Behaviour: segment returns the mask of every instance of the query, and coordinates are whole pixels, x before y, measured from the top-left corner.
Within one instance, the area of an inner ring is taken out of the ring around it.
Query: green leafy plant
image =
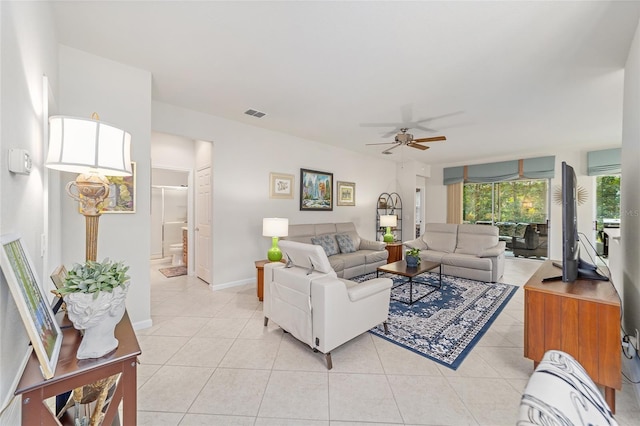
[[[418,248],[411,248],[407,250],[406,249],[405,255],[406,253],[406,257],[413,257],[417,259],[416,263],[420,264],[419,263],[421,262],[420,253],[420,249]]]
[[[130,279],[126,273],[130,267],[124,265],[123,261],[117,262],[112,262],[107,257],[104,261],[100,262],[89,260],[81,264],[74,264],[73,269],[68,272],[63,285],[58,290],[62,296],[73,293],[93,293],[96,299],[101,291],[111,292],[117,287],[122,285]]]

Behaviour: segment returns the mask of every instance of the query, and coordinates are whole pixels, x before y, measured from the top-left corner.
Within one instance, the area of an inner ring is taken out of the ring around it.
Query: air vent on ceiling
[[[252,109],[247,109],[249,110],[245,111],[245,114],[256,117],[257,118],[261,118],[266,115],[266,113]]]

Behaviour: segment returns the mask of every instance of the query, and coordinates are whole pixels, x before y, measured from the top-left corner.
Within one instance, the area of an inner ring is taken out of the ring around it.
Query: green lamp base
[[[267,255],[268,260],[272,262],[277,262],[281,260],[282,258],[282,253],[277,244],[278,242],[278,237],[272,237],[272,247],[268,250]]]
[[[394,242],[394,237],[392,233],[391,235],[391,228],[389,227],[387,227],[386,233],[383,238],[383,241],[386,242]]]

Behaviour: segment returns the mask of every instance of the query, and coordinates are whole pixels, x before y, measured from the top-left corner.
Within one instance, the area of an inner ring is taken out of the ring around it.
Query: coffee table
[[[422,296],[417,299],[413,300],[413,278],[421,274],[439,267],[439,284],[438,289],[442,288],[442,264],[438,262],[434,262],[422,260],[416,267],[408,267],[405,260],[401,260],[378,267],[376,273],[378,277],[380,272],[385,272],[410,278],[409,280],[395,286],[394,288],[410,283],[410,292],[409,305],[412,305],[428,295],[429,293]],[[420,283],[423,284],[432,285],[428,283]],[[402,300],[393,299],[393,300],[402,301]]]

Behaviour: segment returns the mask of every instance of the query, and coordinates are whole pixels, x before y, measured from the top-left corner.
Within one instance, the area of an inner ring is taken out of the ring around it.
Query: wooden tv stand
[[[538,365],[547,350],[556,349],[570,354],[583,366],[594,382],[604,387],[606,401],[615,414],[615,389],[621,390],[621,348],[620,325],[620,300],[611,281],[596,281],[579,279],[572,283],[557,281],[542,282],[543,278],[560,275],[561,270],[553,265],[551,260],[546,260],[524,286],[525,296],[524,317],[524,356],[534,361],[534,366]]]

